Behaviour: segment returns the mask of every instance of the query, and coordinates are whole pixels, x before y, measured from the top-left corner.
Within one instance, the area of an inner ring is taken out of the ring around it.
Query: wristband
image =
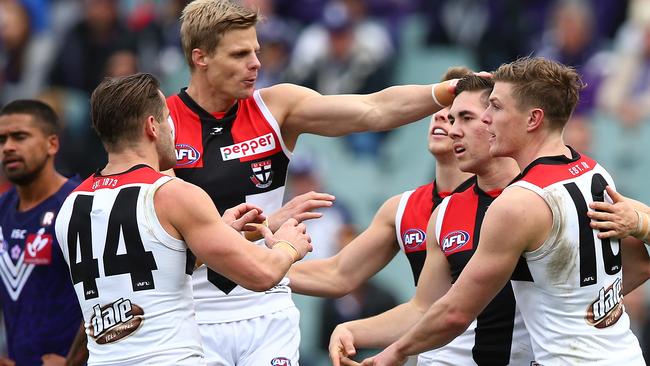
[[[292,257],[294,263],[300,259],[300,257],[298,251],[293,244],[292,245],[289,241],[283,240],[279,240],[279,241],[275,243],[272,247],[272,249],[276,249],[274,248],[279,247],[282,249],[285,249]]]
[[[442,109],[446,107],[444,106],[440,103],[436,97],[435,93],[435,89],[438,84],[438,83],[432,85],[432,92],[431,92],[434,103],[440,108]]]
[[[457,83],[458,79],[452,79],[444,82],[438,83],[432,85],[432,98],[435,104],[442,109],[452,104],[455,96],[454,92],[450,89]],[[439,91],[438,96],[436,96],[436,87],[439,86],[443,88],[443,90]]]
[[[650,216],[637,210],[634,210],[637,214],[638,219],[636,232],[634,236],[638,239],[645,242],[650,240],[649,235],[650,237]]]

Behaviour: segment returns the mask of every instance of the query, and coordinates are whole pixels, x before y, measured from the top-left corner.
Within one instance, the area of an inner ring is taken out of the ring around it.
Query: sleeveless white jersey
[[[516,299],[531,337],[536,361],[545,366],[585,364],[590,365],[645,365],[637,339],[630,329],[630,323],[622,302],[622,272],[620,248],[618,240],[600,240],[589,225],[590,220],[586,214],[590,202],[610,200],[604,192],[606,184],[614,187],[612,178],[607,171],[593,160],[572,150],[572,159],[564,156],[546,157],[538,159],[525,169],[513,186],[528,189],[540,195],[550,207],[553,217],[552,231],[547,240],[536,251],[524,253],[533,281],[512,281]]]
[[[56,222],[56,232],[65,260],[69,264],[73,282],[81,307],[88,339],[89,365],[193,365],[202,364],[203,353],[192,300],[191,278],[187,270],[187,247],[185,243],[170,236],[160,224],[154,209],[154,194],[159,187],[174,178],[163,175],[147,166],[139,165],[122,174],[106,176],[93,175],[81,184],[64,202]]]
[[[207,192],[221,213],[243,202],[254,204],[262,208],[267,216],[281,207],[283,199],[288,166],[291,153],[284,144],[279,125],[262,99],[258,90],[252,97],[241,100],[224,115],[213,115],[199,106],[183,89],[179,94],[168,98],[167,103],[175,130],[177,165],[173,168],[177,176],[200,187]],[[202,265],[193,272],[193,293],[198,322],[204,324],[226,322],[250,319],[294,307],[286,276],[275,288],[262,292],[254,292],[240,286],[216,272]],[[263,240],[257,245],[264,246]]]

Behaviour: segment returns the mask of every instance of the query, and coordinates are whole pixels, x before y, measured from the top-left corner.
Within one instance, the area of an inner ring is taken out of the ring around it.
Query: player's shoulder
[[[492,219],[505,220],[502,222],[514,222],[527,221],[539,215],[545,214],[548,210],[548,206],[542,197],[537,193],[529,189],[518,186],[510,186],[501,193],[490,205],[488,211]]]
[[[298,101],[307,97],[320,95],[319,93],[309,88],[294,84],[288,83],[281,83],[264,88],[259,90],[261,96],[267,104],[273,104],[279,101],[289,102],[290,101]]]
[[[154,194],[155,204],[158,208],[174,210],[185,207],[190,208],[199,204],[199,202],[210,199],[207,193],[199,187],[191,183],[185,181],[179,178],[172,178],[160,185]]]

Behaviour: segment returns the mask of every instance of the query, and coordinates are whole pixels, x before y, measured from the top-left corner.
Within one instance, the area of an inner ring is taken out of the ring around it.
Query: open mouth
[[[453,150],[455,154],[461,154],[465,152],[466,150],[462,145],[458,144],[454,144],[453,146]]]
[[[435,136],[448,136],[448,135],[447,131],[441,128],[437,127],[432,129],[431,134]]]

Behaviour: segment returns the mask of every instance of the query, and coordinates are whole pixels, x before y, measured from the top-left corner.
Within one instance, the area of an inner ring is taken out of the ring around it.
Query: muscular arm
[[[291,254],[282,248],[270,249],[252,244],[224,222],[207,193],[194,185],[178,180],[172,180],[159,188],[154,197],[156,211],[161,223],[168,233],[185,241],[197,258],[211,268],[244,287],[254,291],[264,291],[276,285],[288,270],[293,261]],[[176,198],[183,196],[182,201]],[[292,241],[291,237],[286,239]]]
[[[305,261],[294,264],[289,271],[290,285],[294,292],[308,295],[326,297],[340,297],[354,290],[383,268],[399,251],[395,228],[395,218],[401,195],[388,199],[379,210],[368,228],[353,240],[334,256],[325,259]]]
[[[416,326],[391,346],[398,355],[415,355],[427,350],[440,347],[448,343],[465,330],[509,280],[522,253],[542,243],[550,230],[552,223],[552,216],[549,208],[539,196],[523,189],[513,188],[506,191],[492,203],[483,221],[478,248],[456,282],[448,292],[430,308]]]
[[[447,292],[451,285],[451,276],[448,261],[440,249],[436,237],[435,224],[438,211],[436,209],[430,218],[427,233],[427,255],[414,297],[407,302],[374,317],[347,322],[342,325],[352,335],[355,347],[365,347],[378,348],[385,347],[402,336],[414,325],[418,322],[433,303]],[[330,343],[330,352],[336,351],[337,346],[334,334],[332,340],[334,344]],[[343,345],[344,349],[349,349],[348,345]],[[331,354],[331,358],[335,358],[336,354]]]
[[[332,95],[324,96],[310,89],[291,84],[280,84],[261,91],[263,98],[280,124],[285,142],[290,149],[294,146],[298,136],[303,133],[310,133],[325,136],[340,136],[355,132],[388,130],[423,118],[434,113],[441,108],[433,102],[431,85],[418,85],[396,86],[368,95]],[[453,98],[449,81],[438,85],[435,92],[441,101],[450,102]]]

